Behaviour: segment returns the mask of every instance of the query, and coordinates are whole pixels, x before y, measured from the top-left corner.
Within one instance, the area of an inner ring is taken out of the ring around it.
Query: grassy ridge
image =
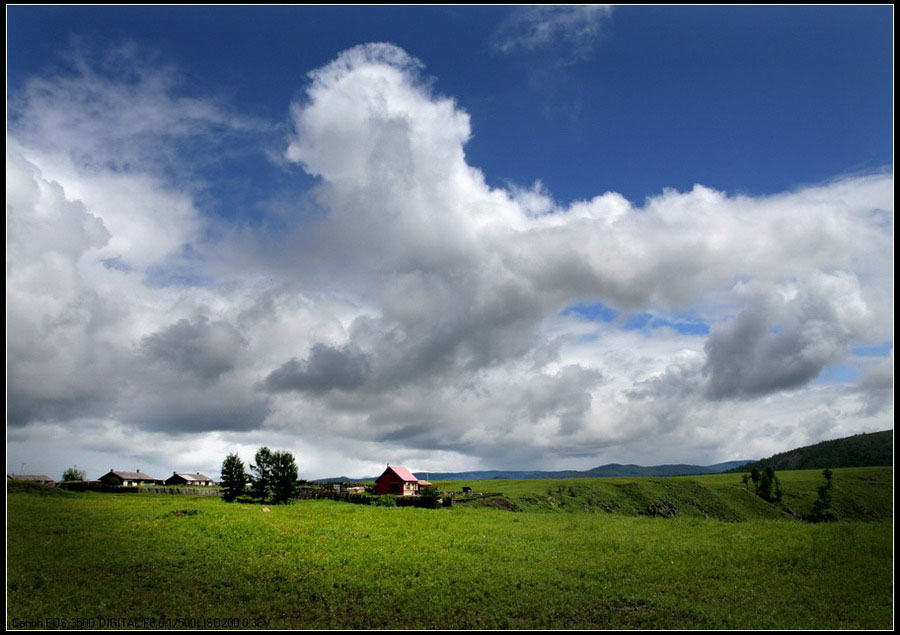
[[[467,485],[476,491],[503,492],[507,508],[523,511],[564,512],[609,512],[628,515],[653,515],[699,517],[730,521],[761,519],[794,518],[808,514],[817,496],[816,488],[825,482],[820,470],[797,470],[777,473],[784,490],[783,502],[779,504],[769,504],[745,488],[739,474],[722,474],[682,477],[548,479],[443,481],[436,483],[443,490],[458,490]],[[893,479],[891,466],[871,468],[843,468],[833,470],[834,507],[840,518],[847,520],[884,520],[893,518]],[[497,505],[486,499],[485,505]]]
[[[78,493],[59,498],[11,492],[8,498],[8,627],[12,619],[35,620],[51,617],[267,618],[271,628],[890,628],[892,618],[892,524],[886,521],[819,524],[754,519],[736,523],[685,515],[668,519],[631,516],[620,513],[514,513],[462,505],[436,510],[360,506],[328,501],[300,501],[263,512],[258,505],[227,504],[213,497]],[[706,476],[683,480],[689,493],[698,484],[712,491],[730,485],[711,483]],[[674,479],[630,479],[649,492],[662,485],[645,481],[679,482]],[[509,482],[511,498],[525,498],[535,492]],[[883,483],[883,474],[871,472],[872,484]],[[875,509],[880,505],[863,499],[858,505]],[[559,485],[545,481],[544,492]]]

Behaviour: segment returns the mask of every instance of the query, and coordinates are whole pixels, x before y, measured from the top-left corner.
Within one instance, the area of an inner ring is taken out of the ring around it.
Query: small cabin
[[[204,486],[212,486],[217,485],[215,481],[209,477],[201,473],[179,473],[173,472],[172,476],[165,480],[165,485],[181,485]]]
[[[432,485],[428,481],[420,480],[404,467],[400,466],[392,466],[388,465],[385,471],[375,482],[375,494],[390,494],[408,496],[418,495],[420,487]]]
[[[52,484],[56,482],[48,476],[44,475],[15,474],[7,474],[7,480],[35,482],[47,484]]]
[[[98,480],[104,484],[110,486],[123,486],[127,487],[156,485],[159,481],[146,473],[142,473],[139,469],[134,472],[119,471],[111,469],[108,473],[101,476]]]

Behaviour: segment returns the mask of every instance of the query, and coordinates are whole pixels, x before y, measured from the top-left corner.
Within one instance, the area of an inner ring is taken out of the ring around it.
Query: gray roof
[[[48,476],[44,475],[14,474],[7,474],[7,478],[11,480],[28,481],[51,482],[56,482]]]
[[[189,481],[212,481],[215,480],[201,473],[174,473],[173,476],[179,476]]]
[[[108,474],[112,474],[124,480],[158,480],[148,474],[141,472],[130,472],[114,470],[110,470]]]

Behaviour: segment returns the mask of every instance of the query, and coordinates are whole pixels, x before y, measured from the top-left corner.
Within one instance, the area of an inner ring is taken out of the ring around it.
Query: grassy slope
[[[741,512],[753,519],[735,524],[688,515],[667,519],[600,513],[515,513],[458,505],[450,509],[381,508],[322,501],[301,501],[263,513],[258,505],[227,504],[212,497],[78,493],[55,497],[12,492],[8,498],[8,620],[50,617],[268,617],[275,628],[890,628],[892,617],[892,523],[888,521],[818,524],[764,520],[751,500]],[[730,506],[742,496],[729,491],[736,477],[716,475],[679,479],[603,479],[602,491],[621,492],[630,482],[648,493],[672,484],[680,493],[715,494]],[[881,489],[890,488],[890,471],[860,471],[853,477],[836,470],[835,484],[847,487],[840,496],[860,496],[853,508],[882,510]],[[812,492],[822,477],[797,473],[783,476],[793,489]],[[511,481],[502,487],[515,499],[535,493]],[[183,509],[199,510],[194,516],[173,513]],[[545,481],[543,492],[560,485]]]
[[[447,481],[436,483],[441,489],[452,491],[469,485],[475,491],[502,492],[512,508],[527,511],[610,512],[630,515],[644,514],[651,510],[667,510],[677,516],[700,517],[731,521],[801,516],[808,513],[817,496],[817,487],[825,482],[820,470],[796,470],[776,473],[782,483],[784,494],[782,503],[774,505],[767,503],[745,488],[739,474],[720,474],[685,477],[635,477],[523,480]],[[840,518],[848,520],[880,520],[893,518],[892,467],[842,468],[833,470],[834,507]]]

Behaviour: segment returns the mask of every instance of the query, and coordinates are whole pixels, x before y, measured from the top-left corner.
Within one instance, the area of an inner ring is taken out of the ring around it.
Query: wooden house
[[[407,496],[418,495],[420,487],[432,485],[428,481],[420,480],[404,467],[400,466],[392,466],[388,465],[385,471],[375,482],[375,494],[391,494]]]
[[[97,479],[105,485],[114,486],[145,486],[159,484],[158,480],[151,476],[138,470],[134,472],[119,471],[111,469],[108,473]]]
[[[7,474],[7,480],[37,482],[47,484],[52,484],[56,482],[48,476],[44,475],[15,474]]]
[[[172,476],[165,480],[165,485],[182,485],[205,486],[213,486],[217,484],[212,478],[200,473],[179,473],[173,472]]]

